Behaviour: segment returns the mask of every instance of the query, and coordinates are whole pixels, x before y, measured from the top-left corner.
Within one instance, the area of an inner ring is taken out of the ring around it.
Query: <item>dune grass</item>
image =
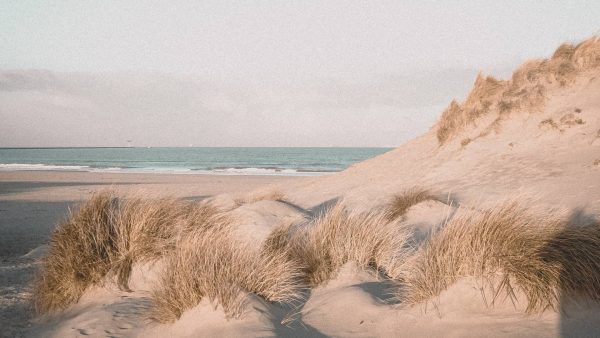
[[[479,74],[471,91],[463,103],[453,100],[442,114],[437,124],[437,137],[439,145],[444,145],[467,127],[475,124],[480,117],[490,114],[505,115],[519,111],[533,112],[541,110],[545,101],[548,88],[557,85],[563,87],[573,82],[578,74],[594,68],[600,67],[600,38],[593,37],[576,45],[564,44],[559,47],[551,58],[547,59],[528,61],[515,70],[510,80],[506,81],[497,80],[491,77],[485,77]]]
[[[422,188],[414,187],[409,189],[408,189],[397,195],[393,197],[393,198],[387,207],[387,218],[390,220],[394,220],[404,215],[408,210],[412,206],[425,201],[430,200],[438,200],[438,198],[432,194],[429,190]]]
[[[34,307],[39,314],[63,309],[78,300],[88,287],[114,281],[126,291],[132,265],[140,262],[163,259],[165,263],[151,296],[153,303],[151,317],[161,322],[173,322],[204,298],[221,307],[229,317],[236,317],[241,314],[247,293],[253,293],[268,301],[292,303],[301,297],[305,288],[318,286],[333,278],[344,264],[351,262],[397,281],[399,286],[398,297],[405,305],[430,301],[463,277],[475,277],[492,289],[492,305],[498,296],[505,295],[516,301],[520,293],[527,299],[527,312],[539,312],[549,309],[558,310],[562,297],[574,296],[600,302],[600,223],[579,225],[551,213],[535,216],[517,202],[505,203],[483,211],[460,211],[416,250],[413,245],[410,226],[395,221],[413,205],[433,197],[424,189],[411,189],[400,195],[386,208],[361,213],[348,211],[342,204],[337,204],[313,219],[299,224],[289,224],[276,228],[258,249],[242,241],[235,236],[235,223],[227,213],[208,204],[169,199],[119,198],[112,192],[97,193],[56,229],[50,240],[50,247],[34,285]]]
[[[87,288],[93,285],[101,285],[114,279],[121,289],[128,290],[128,282],[133,264],[163,258],[167,262],[165,271],[161,273],[160,282],[153,293],[153,316],[160,321],[171,321],[177,318],[187,309],[196,305],[204,296],[223,307],[227,314],[234,316],[240,312],[244,292],[253,292],[270,301],[291,301],[299,297],[301,287],[300,267],[285,254],[273,252],[268,255],[235,240],[232,234],[232,222],[224,213],[207,203],[194,203],[171,199],[118,198],[112,191],[97,193],[69,217],[67,221],[59,225],[51,237],[49,252],[45,258],[34,284],[33,306],[38,314],[59,311],[78,301]]]
[[[360,268],[371,269],[384,273],[392,278],[399,274],[409,254],[411,233],[408,229],[388,220],[388,214],[384,211],[378,211],[363,213],[350,213],[341,204],[337,204],[311,222],[296,227],[288,225],[273,231],[263,245],[263,250],[270,252],[283,252],[292,260],[300,263],[303,268],[305,282],[310,286],[317,286],[334,277],[339,268],[348,262],[355,262]]]
[[[95,195],[81,206],[77,212],[71,214],[67,221],[57,226],[50,239],[49,250],[34,283],[34,309],[39,313],[51,312],[62,309],[77,301],[88,287],[103,283],[106,277],[115,276],[119,287],[126,290],[132,263],[155,259],[165,251],[173,247],[173,237],[178,225],[189,206],[173,199],[163,199],[145,200],[134,198],[125,200],[117,198],[113,192],[102,192]]]
[[[547,119],[542,120],[538,125],[540,128],[548,126],[552,129],[560,130],[560,128],[556,122],[551,118],[547,118]]]
[[[402,290],[398,297],[410,304],[425,302],[437,296],[462,277],[476,277],[492,289],[492,304],[499,295],[508,296],[515,302],[519,291],[527,300],[526,313],[539,312],[549,309],[559,310],[561,296],[579,296],[589,300],[600,301],[600,224],[584,226],[568,225],[565,219],[551,214],[544,217],[533,217],[514,201],[482,212],[465,212],[455,217],[423,246],[415,256],[410,268],[405,271]]]
[[[145,199],[137,197],[121,200],[117,215],[115,227],[117,235],[115,241],[117,248],[115,258],[112,264],[112,270],[116,276],[118,285],[123,289],[128,290],[128,283],[133,263],[155,260],[161,257],[166,252],[173,250],[175,245],[175,240],[181,229],[187,222],[187,215],[191,212],[207,212],[211,207],[203,204],[189,203],[174,199]]]
[[[234,201],[237,206],[240,206],[245,204],[249,204],[265,200],[272,201],[285,201],[286,196],[283,192],[276,190],[267,190],[269,191],[252,192],[254,193],[247,194],[241,197],[236,198]]]
[[[584,122],[581,118],[576,117],[573,113],[569,113],[564,115],[560,118],[560,123],[563,125],[569,126],[580,125],[585,124],[585,120]]]
[[[214,305],[220,305],[229,317],[239,317],[243,308],[245,293],[254,293],[269,301],[280,302],[292,302],[300,297],[303,286],[301,279],[301,268],[284,253],[274,251],[262,252],[235,239],[232,233],[232,222],[225,214],[214,214],[196,220],[194,228],[184,234],[177,243],[177,249],[166,258],[166,269],[161,275],[159,284],[152,293],[153,304],[152,317],[161,322],[171,322],[177,320],[184,311],[195,306],[206,296]]]

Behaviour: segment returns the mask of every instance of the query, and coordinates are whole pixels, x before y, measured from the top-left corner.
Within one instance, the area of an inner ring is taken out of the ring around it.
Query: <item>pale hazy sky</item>
[[[600,32],[600,1],[217,1],[6,1],[0,2],[0,101],[0,117],[7,122],[0,129],[0,146],[71,145],[123,145],[124,138],[134,138],[137,145],[273,145],[277,146],[336,145],[394,146],[426,130],[450,98],[464,96],[478,70],[505,76],[525,59],[550,55],[561,42],[580,40]],[[68,123],[72,129],[66,133],[55,129]],[[89,136],[92,129],[105,131],[99,137]]]

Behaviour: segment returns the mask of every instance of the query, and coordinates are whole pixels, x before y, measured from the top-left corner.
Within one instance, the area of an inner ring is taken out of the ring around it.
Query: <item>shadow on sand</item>
[[[118,184],[102,182],[42,182],[20,181],[12,181],[8,182],[0,182],[0,195],[16,194],[21,193],[33,191],[46,188],[64,187],[87,186],[113,186]],[[140,184],[133,182],[127,182],[123,183],[119,183],[118,185],[127,185]]]
[[[556,264],[560,267],[558,310],[560,314],[559,330],[561,337],[591,337],[600,335],[600,223],[594,215],[586,213],[584,209],[578,208],[572,211],[568,220],[567,228],[559,233],[542,249],[541,256],[545,262]],[[584,231],[575,236],[569,231],[569,227],[578,227]]]

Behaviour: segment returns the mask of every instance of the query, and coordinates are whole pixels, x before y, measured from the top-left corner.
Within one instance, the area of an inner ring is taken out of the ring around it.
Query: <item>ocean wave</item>
[[[224,175],[275,176],[314,176],[326,174],[335,172],[327,169],[320,170],[316,169],[295,169],[270,167],[266,168],[244,167],[235,167],[208,169],[201,169],[165,167],[145,167],[139,168],[125,167],[107,167],[103,168],[84,165],[67,165],[35,164],[8,163],[10,164],[0,164],[0,171],[68,171],[91,172],[133,173],[182,174]]]
[[[228,168],[222,168],[207,170],[196,170],[196,172],[209,174],[216,175],[243,175],[266,176],[314,176],[326,174],[332,172],[324,171],[304,171],[300,169],[280,168],[274,168],[238,167],[232,167]]]
[[[60,165],[38,164],[30,164],[12,163],[7,164],[0,164],[0,170],[3,171],[65,171],[89,171],[91,167],[83,165]]]

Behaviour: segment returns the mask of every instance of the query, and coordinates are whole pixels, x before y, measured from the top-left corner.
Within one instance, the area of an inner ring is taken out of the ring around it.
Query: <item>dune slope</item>
[[[529,61],[517,69],[510,80],[502,81],[480,75],[463,103],[452,102],[436,124],[425,134],[383,155],[357,164],[337,175],[317,178],[308,183],[289,187],[285,192],[297,202],[308,207],[331,199],[342,198],[357,207],[369,208],[385,202],[394,194],[413,186],[426,187],[461,204],[478,205],[483,200],[491,202],[519,193],[538,198],[541,203],[559,205],[571,208],[582,208],[596,215],[600,210],[600,38],[592,38],[574,46],[562,45],[550,59]]]

